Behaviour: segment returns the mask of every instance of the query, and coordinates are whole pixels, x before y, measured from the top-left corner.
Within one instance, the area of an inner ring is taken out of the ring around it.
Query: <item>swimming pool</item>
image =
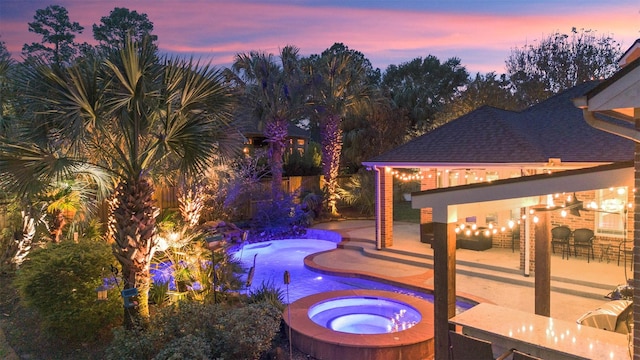
[[[263,283],[270,283],[282,289],[285,293],[285,303],[291,303],[301,298],[322,292],[342,290],[352,290],[363,289],[388,291],[415,296],[433,302],[433,295],[429,293],[418,292],[404,288],[370,280],[321,274],[308,269],[304,265],[304,257],[316,253],[336,249],[336,243],[332,241],[313,239],[286,239],[257,243],[247,244],[233,255],[241,260],[245,268],[249,269],[253,264],[255,255],[255,271],[250,290],[259,287]],[[458,300],[457,305],[457,313],[473,307],[475,303]],[[287,270],[290,275],[290,285],[284,284],[284,274]]]

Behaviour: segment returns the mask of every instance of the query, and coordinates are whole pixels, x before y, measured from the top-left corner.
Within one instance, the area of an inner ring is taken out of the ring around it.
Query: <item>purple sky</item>
[[[147,14],[154,25],[154,33],[159,36],[158,44],[162,52],[196,57],[223,66],[230,65],[235,54],[255,50],[277,53],[285,45],[296,45],[303,55],[318,54],[337,41],[361,52],[377,67],[384,71],[389,64],[400,64],[418,57],[434,55],[442,61],[457,56],[470,73],[494,71],[503,74],[505,61],[513,48],[520,47],[556,32],[569,33],[572,28],[595,30],[597,36],[610,35],[626,50],[640,35],[640,2],[636,0],[563,0],[496,0],[490,1],[468,0],[443,1],[425,0],[326,0],[322,1],[300,0],[225,1],[211,0],[60,0],[56,2],[37,0],[0,0],[0,37],[14,57],[19,59],[23,44],[41,40],[35,34],[29,33],[27,23],[32,21],[36,10],[55,3],[68,9],[70,20],[79,22],[85,29],[76,41],[93,43],[91,27],[117,6]]]

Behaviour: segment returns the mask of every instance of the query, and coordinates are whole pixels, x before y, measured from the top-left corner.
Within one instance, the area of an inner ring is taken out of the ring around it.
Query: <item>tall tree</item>
[[[434,116],[441,108],[455,97],[468,80],[468,74],[458,58],[451,58],[443,63],[435,56],[430,55],[425,58],[416,58],[409,62],[388,66],[383,76],[382,84],[390,95],[396,106],[406,110],[410,117],[411,125],[414,129],[427,129],[431,128]]]
[[[311,56],[306,72],[311,83],[312,93],[310,104],[319,123],[322,161],[322,170],[325,183],[325,191],[326,195],[325,204],[326,211],[332,216],[337,215],[338,184],[336,179],[339,175],[343,141],[342,119],[350,113],[360,110],[366,109],[370,99],[372,87],[368,76],[366,64],[359,55],[359,53],[348,49],[341,44],[337,44],[326,50],[319,57]]]
[[[371,106],[369,111],[346,116],[343,121],[344,142],[341,163],[351,173],[357,172],[361,167],[362,162],[381,154],[405,142],[409,123],[408,118],[401,109],[395,108],[391,100],[378,92],[374,92],[371,99]]]
[[[287,141],[289,124],[297,117],[301,110],[303,95],[299,64],[299,49],[293,46],[286,46],[281,50],[278,62],[273,54],[269,54],[262,52],[252,52],[237,55],[232,67],[245,90],[245,95],[249,105],[252,121],[259,123],[258,129],[263,131],[269,146],[268,154],[272,179],[272,199],[277,200],[282,199],[282,175],[283,157]]]
[[[522,106],[526,107],[544,100],[554,94],[589,80],[608,78],[618,69],[617,61],[621,55],[620,45],[611,37],[606,35],[596,36],[595,31],[572,28],[571,35],[563,34],[557,32],[543,38],[536,44],[526,44],[520,48],[514,48],[506,62],[507,74],[512,84],[514,90]]]
[[[10,125],[10,118],[14,113],[13,105],[15,98],[15,92],[12,88],[11,76],[11,72],[14,62],[11,58],[11,54],[7,50],[6,45],[4,41],[0,41],[0,137],[9,135],[8,133]]]
[[[36,142],[43,134],[68,142],[70,150],[59,157],[72,163],[96,165],[108,171],[116,184],[113,205],[115,231],[113,251],[122,268],[122,276],[125,289],[137,288],[139,305],[125,310],[126,325],[131,326],[139,322],[143,324],[149,315],[148,296],[150,281],[150,264],[156,244],[156,210],[152,197],[154,193],[153,176],[169,163],[190,176],[198,176],[209,166],[214,155],[225,151],[217,136],[221,132],[234,133],[227,127],[231,99],[218,69],[185,59],[159,58],[155,46],[146,40],[139,44],[128,41],[122,51],[111,53],[108,59],[85,59],[66,69],[35,64],[31,65],[25,77],[21,79],[22,90],[31,107],[29,113],[35,116],[31,121],[48,131],[38,131],[30,140]],[[15,181],[28,184],[32,177],[20,177],[19,167],[0,167],[0,172]],[[16,163],[10,150],[0,154]],[[56,173],[55,167],[46,173]],[[33,82],[41,85],[29,87]],[[43,165],[53,164],[44,160]]]
[[[440,126],[449,121],[462,116],[480,107],[485,105],[507,110],[523,110],[518,105],[514,95],[510,90],[510,84],[505,74],[498,76],[493,72],[483,74],[477,73],[476,75],[453,100],[444,105],[439,112],[434,115],[433,128]]]
[[[71,22],[68,15],[68,11],[64,7],[57,5],[51,5],[44,9],[38,9],[34,17],[34,22],[28,23],[29,27],[29,32],[33,32],[43,37],[40,43],[23,44],[22,54],[26,57],[39,56],[49,61],[58,65],[69,64],[74,58],[78,51],[79,44],[74,43],[75,36],[83,31],[84,28],[77,22]]]
[[[146,36],[153,42],[157,41],[157,36],[151,34],[154,27],[153,23],[149,20],[147,14],[140,14],[136,11],[131,11],[126,8],[115,7],[108,16],[101,17],[101,25],[93,24],[93,36],[100,44],[102,48],[110,49],[123,47],[128,36],[135,42],[140,43]]]

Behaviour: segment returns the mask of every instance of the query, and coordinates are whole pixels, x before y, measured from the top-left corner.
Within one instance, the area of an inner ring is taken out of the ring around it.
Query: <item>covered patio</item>
[[[640,196],[636,190],[640,181],[640,42],[636,41],[620,61],[623,68],[608,80],[581,84],[519,113],[484,107],[476,110],[400,147],[364,163],[376,172],[376,247],[379,251],[393,246],[393,181],[399,169],[413,169],[422,191],[412,193],[412,207],[421,210],[421,241],[432,243],[434,266],[436,359],[449,359],[448,331],[452,326],[456,289],[456,227],[470,220],[473,224],[492,226],[495,216],[484,216],[488,213],[495,214],[503,223],[505,219],[522,221],[519,230],[521,268],[524,276],[535,275],[535,316],[550,317],[551,229],[556,223],[561,206],[570,206],[573,222],[580,216],[575,193],[595,197],[609,189],[618,188],[624,190],[614,210],[597,206],[592,210],[620,214],[615,237],[620,240],[633,238],[633,275],[630,283],[634,290],[634,301],[640,297],[638,266],[640,255],[640,214],[636,211]],[[640,317],[634,318],[633,356],[640,360]],[[589,222],[600,237],[607,237],[607,231],[600,227],[602,218],[592,217],[582,222],[579,227],[589,227]],[[565,198],[558,204],[553,203],[556,196]]]
[[[541,202],[547,198],[547,193],[568,193],[613,187],[629,187],[634,181],[633,163],[625,162],[589,168],[559,172],[550,175],[544,174],[512,179],[500,180],[488,183],[438,189],[412,194],[412,205],[416,208],[430,207],[433,212],[434,239],[433,244],[435,304],[435,338],[436,358],[443,359],[448,358],[448,332],[451,327],[449,320],[455,316],[456,282],[456,226],[460,219],[475,214],[479,208],[489,208],[497,210],[518,207],[524,208],[527,215],[521,227],[524,234],[525,247],[529,248],[528,242],[533,242],[535,261],[535,314],[549,317],[551,313],[550,289],[551,285],[551,250],[550,233],[551,225],[547,204]]]

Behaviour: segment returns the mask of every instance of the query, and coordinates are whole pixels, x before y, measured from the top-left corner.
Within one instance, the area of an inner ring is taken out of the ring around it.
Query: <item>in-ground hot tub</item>
[[[434,354],[433,333],[433,304],[417,297],[387,291],[371,290],[341,290],[316,294],[299,299],[288,306],[284,313],[285,324],[291,329],[291,344],[302,351],[318,359],[419,359],[432,358]]]
[[[320,302],[312,306],[308,312],[309,318],[317,324],[335,331],[357,334],[381,334],[406,330],[412,327],[422,319],[419,311],[406,303],[384,297],[372,296],[346,296],[348,297],[335,298]]]

